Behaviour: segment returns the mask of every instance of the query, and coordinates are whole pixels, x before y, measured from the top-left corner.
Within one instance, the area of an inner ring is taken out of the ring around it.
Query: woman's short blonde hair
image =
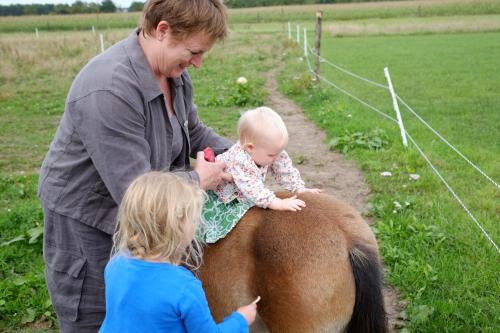
[[[181,40],[194,33],[204,32],[214,40],[222,40],[226,38],[228,34],[226,6],[219,0],[148,0],[144,6],[140,22],[140,27],[145,34],[151,35],[161,21],[167,21],[172,30],[173,36],[179,40]]]
[[[259,108],[249,110],[243,113],[239,120],[237,129],[239,140],[241,144],[252,143],[256,144],[268,142],[270,140],[281,140],[284,147],[288,142],[288,132],[285,124],[277,112],[268,107],[257,107]]]
[[[131,183],[125,193],[119,208],[118,217],[118,229],[114,236],[114,243],[113,254],[119,251],[125,251],[138,258],[151,258],[168,261],[177,265],[182,264],[196,269],[201,263],[201,245],[195,240],[185,248],[186,243],[185,228],[186,224],[193,223],[196,230],[200,222],[201,210],[207,194],[195,184],[189,182],[171,173],[155,172],[150,172],[139,177]]]

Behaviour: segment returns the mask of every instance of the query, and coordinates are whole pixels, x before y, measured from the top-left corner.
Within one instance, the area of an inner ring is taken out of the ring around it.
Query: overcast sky
[[[0,0],[0,4],[2,5],[19,4],[43,4],[50,3],[55,4],[62,3],[71,4],[75,2],[77,0]],[[112,0],[115,5],[119,7],[127,7],[127,9],[134,0]],[[81,0],[84,2],[102,2],[102,0]]]

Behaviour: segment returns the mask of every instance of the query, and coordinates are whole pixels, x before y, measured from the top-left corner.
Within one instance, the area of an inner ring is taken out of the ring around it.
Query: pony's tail
[[[376,250],[368,246],[361,244],[355,244],[352,248],[349,254],[349,259],[351,264],[355,282],[355,302],[352,316],[346,331],[348,333],[388,333],[388,327],[382,291],[382,276],[381,267]]]

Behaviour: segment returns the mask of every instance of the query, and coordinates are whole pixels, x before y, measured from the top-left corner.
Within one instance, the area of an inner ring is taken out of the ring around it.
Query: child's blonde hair
[[[195,231],[200,222],[200,215],[206,194],[198,186],[170,173],[156,172],[150,172],[139,177],[131,183],[123,197],[118,214],[118,229],[113,238],[114,242],[113,254],[119,251],[127,251],[136,258],[153,258],[159,260],[164,260],[177,265],[181,264],[196,269],[201,265],[201,245],[194,239],[186,248],[182,248],[186,245],[185,227],[187,223],[193,223]]]
[[[238,133],[240,144],[253,143],[264,143],[270,140],[282,140],[284,147],[288,142],[288,132],[285,124],[277,112],[268,107],[260,107],[244,112],[240,118],[238,124]]]

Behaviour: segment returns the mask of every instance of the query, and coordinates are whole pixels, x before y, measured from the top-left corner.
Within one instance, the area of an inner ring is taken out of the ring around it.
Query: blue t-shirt
[[[227,332],[248,333],[248,324],[242,315],[236,312],[225,318],[222,323],[216,324],[210,312],[207,300],[200,281],[186,268],[165,263],[148,262],[120,253],[112,258],[105,269],[106,316],[99,333],[118,332],[167,332],[172,333],[201,332],[205,333],[216,332]]]

